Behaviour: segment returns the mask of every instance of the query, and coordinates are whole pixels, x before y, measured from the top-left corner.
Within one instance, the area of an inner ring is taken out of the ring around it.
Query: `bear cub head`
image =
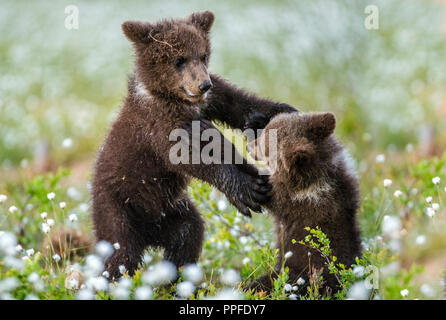
[[[265,161],[271,174],[270,180],[273,185],[277,183],[284,184],[290,188],[299,190],[304,189],[326,177],[329,168],[333,166],[334,155],[338,153],[340,148],[333,134],[336,124],[335,116],[331,113],[294,113],[290,114],[280,114],[273,118],[265,128],[257,139],[250,142],[246,147],[255,160]]]
[[[208,66],[210,54],[210,46],[209,33],[215,18],[211,11],[194,13],[186,19],[164,20],[154,24],[146,22],[127,21],[122,24],[123,33],[134,45],[136,60],[136,79],[143,88],[152,95],[168,99],[178,100],[191,104],[202,102],[212,85],[208,71]]]

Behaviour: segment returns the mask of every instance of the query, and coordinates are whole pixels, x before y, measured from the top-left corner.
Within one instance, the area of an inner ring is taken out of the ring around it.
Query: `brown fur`
[[[344,149],[332,134],[335,128],[335,119],[332,113],[314,114],[295,114],[279,115],[272,119],[259,138],[248,145],[248,149],[258,159],[265,160],[272,168],[272,158],[277,156],[277,168],[270,177],[274,195],[268,208],[276,223],[277,243],[280,253],[276,272],[280,271],[284,254],[289,251],[293,253],[292,257],[286,260],[285,266],[289,267],[290,281],[294,282],[301,276],[308,284],[309,262],[317,269],[324,268],[325,289],[336,291],[339,284],[333,275],[329,274],[320,253],[300,244],[292,244],[292,239],[301,241],[309,233],[303,228],[319,226],[328,237],[331,243],[332,253],[338,258],[338,262],[349,266],[355,262],[355,257],[361,256],[360,237],[356,215],[359,203],[359,192],[357,180],[345,157]],[[261,288],[267,291],[271,289],[271,281],[275,275],[267,275],[251,284],[250,288]],[[268,134],[271,129],[277,129],[277,155],[269,148]]]
[[[192,120],[201,120],[201,130],[214,126],[209,120],[219,121],[234,128],[242,128],[253,112],[258,112],[268,119],[277,113],[295,111],[292,107],[258,98],[232,86],[225,81],[207,71],[210,54],[209,31],[215,18],[209,11],[194,14],[185,19],[165,20],[155,24],[127,21],[122,26],[123,32],[132,43],[136,52],[135,73],[129,78],[128,93],[118,117],[112,127],[98,156],[93,181],[93,218],[97,239],[120,243],[120,247],[105,264],[111,278],[119,276],[118,265],[125,265],[131,275],[137,267],[144,249],[149,246],[164,248],[164,258],[178,266],[197,261],[201,250],[204,228],[202,218],[186,194],[186,188],[191,177],[203,180],[220,189],[243,214],[250,215],[249,208],[259,212],[260,205],[268,200],[271,188],[264,179],[259,178],[256,168],[248,164],[172,164],[169,160],[169,150],[176,142],[169,141],[168,136],[173,129],[184,128],[190,133]],[[212,81],[213,88],[205,93],[199,88],[205,81]]]

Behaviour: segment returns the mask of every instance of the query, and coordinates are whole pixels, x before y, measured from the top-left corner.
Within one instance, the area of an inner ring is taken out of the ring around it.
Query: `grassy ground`
[[[159,287],[152,275],[159,275],[161,252],[148,251],[140,274],[107,289],[99,272],[88,273],[101,265],[100,249],[90,248],[90,256],[61,253],[59,262],[54,247],[46,248],[46,241],[64,227],[80,232],[76,243],[88,243],[91,236],[89,183],[94,157],[125,93],[126,75],[132,68],[131,47],[120,31],[120,24],[127,19],[156,20],[163,17],[185,16],[196,10],[210,9],[216,14],[216,21],[212,33],[213,52],[210,69],[237,84],[261,95],[291,104],[304,111],[327,110],[334,112],[338,120],[337,134],[351,152],[356,162],[361,184],[362,202],[359,214],[365,254],[358,267],[338,272],[346,290],[335,298],[357,298],[366,297],[388,299],[438,299],[443,297],[441,280],[446,260],[446,212],[445,99],[446,35],[444,31],[444,8],[441,2],[416,0],[402,5],[400,1],[375,1],[381,13],[379,30],[367,30],[364,26],[366,1],[256,1],[255,5],[248,2],[227,1],[223,3],[140,1],[115,1],[77,2],[80,16],[79,30],[64,29],[64,9],[68,2],[18,1],[0,3],[0,62],[0,195],[0,203],[0,298],[72,299],[77,298],[141,298],[170,299],[176,291],[189,298],[217,297],[287,299],[308,299],[325,298],[313,292],[302,292],[297,284],[287,283],[285,270],[277,282],[276,290],[268,297],[230,290],[241,282],[246,283],[270,269],[274,264],[272,223],[267,215],[255,215],[250,221],[237,213],[218,192],[195,180],[189,191],[206,220],[206,240],[198,267],[181,274],[180,285]],[[378,286],[370,292],[362,287],[370,271],[370,265],[380,268]],[[76,277],[77,268],[87,276],[82,290],[68,289],[76,283],[65,279]],[[48,234],[42,232],[50,222],[55,221]],[[392,184],[384,188],[384,179],[390,179]],[[436,185],[431,179],[441,178]],[[47,199],[53,191],[55,199]],[[190,295],[192,283],[196,291]]]

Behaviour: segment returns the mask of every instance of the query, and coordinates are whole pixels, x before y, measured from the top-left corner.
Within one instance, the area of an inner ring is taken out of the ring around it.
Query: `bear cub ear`
[[[207,33],[209,32],[213,24],[214,20],[214,14],[210,11],[205,11],[201,12],[197,12],[192,14],[189,19],[192,23],[202,30]]]
[[[335,117],[333,113],[327,112],[329,113],[319,113],[313,114],[309,120],[308,130],[310,135],[312,139],[317,140],[321,140],[326,138],[331,135],[334,131],[336,126],[336,121]]]
[[[295,166],[301,167],[306,165],[311,160],[314,155],[314,149],[311,144],[300,145],[298,144],[293,144],[286,149],[282,150],[281,155],[284,167],[289,174]]]
[[[137,21],[127,21],[123,23],[121,27],[124,34],[129,40],[135,43],[146,41],[148,40],[148,38],[149,34],[152,29],[152,26],[148,23],[141,22]]]

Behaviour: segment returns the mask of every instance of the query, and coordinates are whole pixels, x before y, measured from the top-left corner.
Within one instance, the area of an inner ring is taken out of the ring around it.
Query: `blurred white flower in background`
[[[353,284],[348,291],[347,295],[347,299],[356,300],[367,300],[369,299],[371,290],[366,288],[365,281],[361,281]]]
[[[50,200],[56,199],[55,198],[56,194],[53,192],[51,192],[47,194],[47,198]]]
[[[8,210],[10,214],[11,213],[12,214],[18,211],[18,208],[15,206],[10,206]]]
[[[394,196],[397,198],[398,198],[403,195],[403,192],[399,190],[397,190],[394,192]]]
[[[2,194],[0,194],[0,204],[4,203],[8,198],[6,195]]]
[[[437,177],[432,178],[433,185],[434,184],[436,185],[439,184],[441,180],[440,177],[437,176]]]
[[[48,234],[51,228],[47,223],[42,223],[41,225],[41,229],[43,233]]]
[[[376,161],[377,163],[381,163],[385,162],[385,156],[384,154],[380,154],[376,156]]]
[[[401,296],[403,297],[407,297],[409,293],[409,290],[408,289],[404,289],[400,291]]]
[[[174,280],[177,275],[177,271],[175,266],[171,263],[167,261],[162,261],[152,266],[150,270],[145,271],[142,277],[143,282],[150,285],[158,285],[167,283]]]
[[[433,218],[434,217],[436,213],[434,209],[430,207],[429,207],[427,208],[426,209],[426,215],[431,218]]]
[[[426,236],[424,235],[419,235],[417,236],[415,241],[417,245],[421,246],[425,244],[426,242]]]
[[[42,212],[40,215],[42,219],[46,219],[48,214],[46,213],[48,212]]]
[[[195,289],[195,287],[193,283],[189,281],[185,281],[178,284],[177,283],[176,291],[178,295],[184,298],[186,298],[192,295]]]
[[[78,220],[78,219],[77,215],[73,213],[74,214],[70,214],[68,217],[70,222],[73,222]]]
[[[430,204],[432,202],[433,198],[430,196],[426,198],[425,201]]]
[[[400,235],[400,231],[402,227],[402,226],[401,222],[399,218],[394,216],[385,215],[383,218],[382,223],[382,234],[394,239],[398,239]]]
[[[148,300],[152,298],[153,296],[153,291],[151,287],[149,286],[139,286],[135,291],[135,299],[138,300]]]
[[[437,203],[432,203],[432,209],[436,211],[438,211],[440,209],[440,205]]]
[[[221,275],[221,280],[223,284],[231,286],[236,285],[240,280],[240,276],[238,272],[232,269],[226,269],[228,270],[224,270]]]
[[[61,209],[65,209],[66,207],[66,202],[61,202],[60,201],[59,206]]]
[[[105,259],[112,255],[114,250],[112,246],[109,242],[102,240],[98,242],[95,247],[96,251],[97,254],[104,259]]]
[[[65,138],[62,142],[62,147],[68,149],[66,148],[71,148],[73,144],[73,140],[70,138]]]
[[[185,279],[186,280],[195,283],[197,283],[201,281],[203,277],[203,271],[201,268],[201,267],[196,264],[189,264],[184,267],[183,272],[182,272]]]
[[[385,188],[386,186],[386,188],[391,186],[392,184],[392,180],[388,179],[384,179],[383,184]]]
[[[119,250],[120,248],[120,244],[119,243],[115,243],[114,242],[113,247],[115,250]]]
[[[291,258],[293,256],[293,252],[291,251],[289,251],[285,253],[284,258],[287,259]]]
[[[356,266],[353,268],[353,272],[356,278],[360,278],[364,276],[365,272],[365,268],[362,266]]]

